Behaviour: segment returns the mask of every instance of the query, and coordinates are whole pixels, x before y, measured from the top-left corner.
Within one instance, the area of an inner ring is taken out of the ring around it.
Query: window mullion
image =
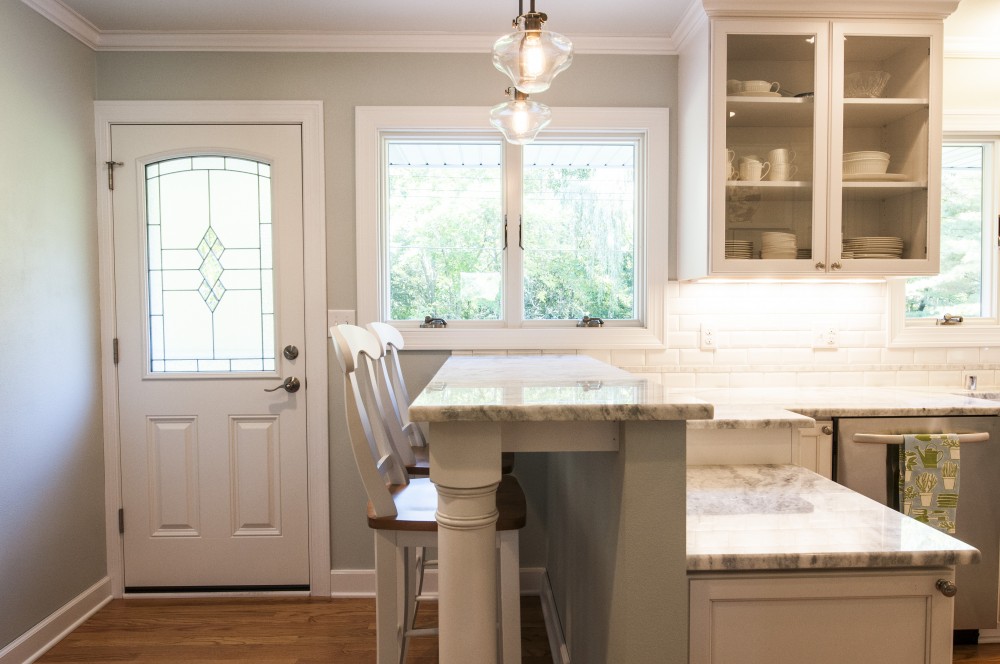
[[[524,305],[523,272],[523,251],[521,247],[521,228],[523,192],[523,149],[517,145],[505,143],[503,172],[505,197],[506,239],[505,265],[503,285],[504,317],[508,328],[522,328]]]

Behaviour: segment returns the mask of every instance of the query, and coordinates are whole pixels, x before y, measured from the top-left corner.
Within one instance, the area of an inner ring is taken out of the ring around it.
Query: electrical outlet
[[[700,346],[701,350],[714,351],[717,349],[718,340],[716,331],[714,327],[708,325],[702,324],[700,328]]]
[[[813,348],[818,349],[834,349],[838,348],[839,342],[839,329],[831,327],[821,327],[813,330]]]
[[[341,324],[356,324],[356,315],[355,310],[328,310],[328,327],[332,327]]]

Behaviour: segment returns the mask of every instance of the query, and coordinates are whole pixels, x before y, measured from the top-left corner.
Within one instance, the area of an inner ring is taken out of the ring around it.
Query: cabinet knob
[[[824,270],[825,268],[825,263],[821,261],[817,261],[815,265],[815,269],[818,270]]]
[[[821,427],[821,431],[823,435],[832,435],[833,431],[831,426],[827,425],[825,425]]]
[[[838,261],[834,261],[836,262],[831,263],[831,269],[834,270],[839,270],[842,268],[842,264]]]
[[[954,583],[947,579],[939,579],[934,586],[946,597],[954,597],[958,591],[957,587]]]

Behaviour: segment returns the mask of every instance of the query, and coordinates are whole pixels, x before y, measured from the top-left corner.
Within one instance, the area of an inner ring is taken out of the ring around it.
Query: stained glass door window
[[[149,367],[150,373],[216,373],[274,371],[275,365],[271,198],[271,173],[269,164],[231,156],[189,156],[164,160],[146,165],[146,180]]]

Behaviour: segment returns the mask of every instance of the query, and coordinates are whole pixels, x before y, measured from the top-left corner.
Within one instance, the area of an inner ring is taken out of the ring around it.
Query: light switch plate
[[[328,328],[341,324],[356,324],[356,315],[355,310],[328,310]]]

